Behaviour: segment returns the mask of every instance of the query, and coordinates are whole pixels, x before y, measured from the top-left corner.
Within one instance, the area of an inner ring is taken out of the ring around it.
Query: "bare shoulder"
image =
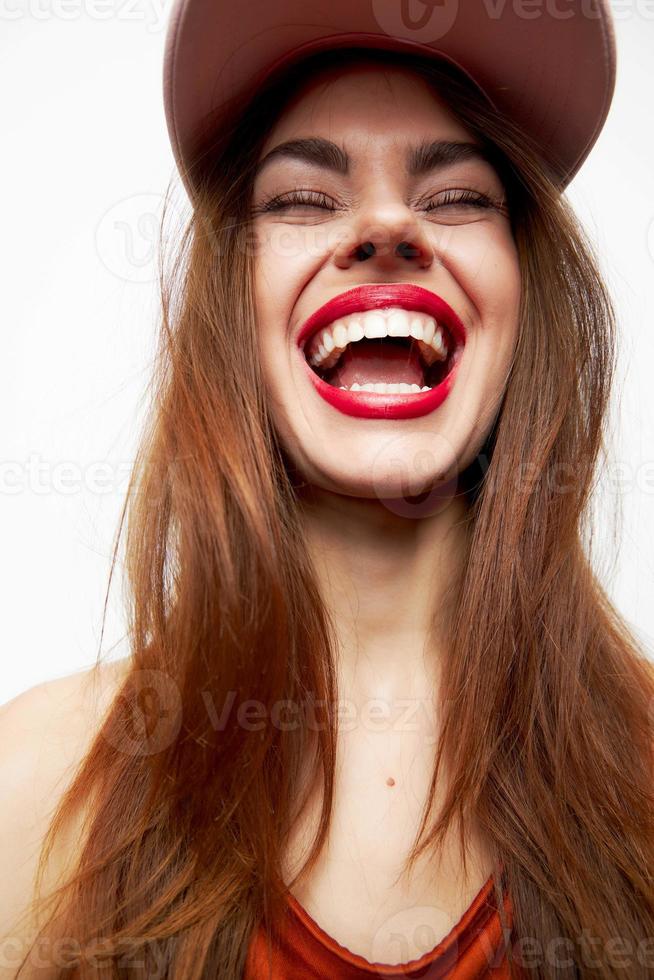
[[[0,706],[0,863],[3,873],[0,877],[0,979],[7,980],[15,975],[15,966],[21,959],[39,924],[32,914],[35,880],[40,849],[55,809],[92,742],[101,722],[129,671],[129,657],[38,684]],[[64,843],[48,863],[43,890],[47,892],[64,877],[75,848],[70,840],[68,849]],[[25,977],[38,976],[27,971]]]
[[[3,733],[13,738],[13,745],[4,741],[0,742],[0,760],[10,757],[21,747],[22,741],[32,735],[43,741],[49,736],[61,737],[67,742],[74,742],[76,738],[92,735],[104,712],[113,699],[129,670],[130,662],[128,657],[89,668],[52,680],[42,682],[28,689],[0,706],[0,724]]]

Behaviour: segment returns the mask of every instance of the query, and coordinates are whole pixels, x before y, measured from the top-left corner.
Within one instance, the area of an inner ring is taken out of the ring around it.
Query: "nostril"
[[[358,261],[364,261],[374,255],[375,251],[375,245],[371,242],[366,242],[356,248],[355,256]]]
[[[402,257],[409,258],[416,258],[420,253],[420,249],[414,245],[407,241],[402,241],[396,248],[396,254]]]

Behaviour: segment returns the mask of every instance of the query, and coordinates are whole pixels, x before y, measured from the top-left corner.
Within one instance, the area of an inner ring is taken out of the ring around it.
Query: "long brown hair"
[[[231,130],[198,144],[197,199],[169,270],[161,266],[162,325],[149,420],[140,445],[116,539],[114,563],[125,520],[131,669],[57,810],[42,851],[40,871],[55,838],[84,806],[86,824],[74,876],[62,887],[44,935],[74,937],[111,977],[175,976],[176,980],[241,977],[253,929],[271,924],[283,903],[282,850],[313,775],[322,787],[323,810],[307,870],[321,851],[330,822],[336,746],[334,632],[305,546],[296,483],[273,425],[256,351],[253,257],[247,234],[254,168],[260,147],[287,99],[312,70],[346,60],[344,51],[315,55],[263,89]],[[451,822],[475,820],[493,850],[496,901],[507,887],[515,915],[509,958],[530,966],[533,977],[643,977],[652,972],[639,944],[654,934],[653,813],[650,707],[654,696],[651,664],[601,587],[590,562],[589,503],[606,444],[605,424],[616,351],[615,315],[590,243],[534,146],[451,66],[395,53],[353,50],[348,56],[407,66],[428,80],[466,126],[492,149],[506,187],[523,280],[520,336],[506,391],[483,452],[461,481],[469,500],[466,548],[448,623],[449,646],[443,669],[433,793],[443,764],[450,775],[444,805],[434,821],[430,795],[412,858],[442,841]],[[83,957],[76,965],[51,967],[51,977],[96,975]],[[273,721],[279,705],[293,706],[292,725]]]

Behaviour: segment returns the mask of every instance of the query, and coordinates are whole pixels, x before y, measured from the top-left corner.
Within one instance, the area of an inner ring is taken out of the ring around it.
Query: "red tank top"
[[[445,977],[454,980],[506,980],[510,977],[498,911],[493,906],[493,880],[491,876],[485,883],[461,918],[450,931],[432,950],[407,963],[392,965],[371,962],[341,945],[323,930],[289,892],[288,909],[279,928],[272,936],[269,960],[266,936],[262,927],[255,933],[248,952],[243,980],[370,980],[374,977],[401,977],[434,980]],[[509,894],[504,891],[504,903],[509,929],[512,923],[512,909]]]

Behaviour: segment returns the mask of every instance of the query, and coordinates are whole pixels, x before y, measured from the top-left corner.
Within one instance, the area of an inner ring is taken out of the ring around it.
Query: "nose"
[[[388,205],[383,208],[377,208],[372,217],[369,211],[358,216],[334,251],[333,261],[338,268],[345,269],[358,262],[366,261],[387,272],[397,269],[404,269],[408,266],[423,269],[429,268],[433,264],[435,253],[429,239],[417,219],[403,206]]]

